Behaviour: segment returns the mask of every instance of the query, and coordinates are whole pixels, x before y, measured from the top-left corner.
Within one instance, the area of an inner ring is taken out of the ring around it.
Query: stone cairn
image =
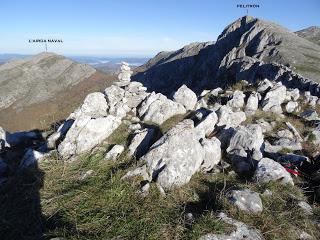
[[[125,86],[129,85],[129,84],[131,80],[131,76],[133,72],[131,70],[128,63],[124,62],[121,62],[120,72],[118,76],[118,80],[119,80],[116,84],[116,85],[121,86]]]

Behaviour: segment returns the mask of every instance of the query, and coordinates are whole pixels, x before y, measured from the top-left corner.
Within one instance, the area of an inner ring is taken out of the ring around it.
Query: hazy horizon
[[[71,58],[74,57],[93,58],[102,58],[100,59],[107,58],[134,58],[141,59],[146,58],[150,58],[154,56],[155,55],[136,55],[138,56],[132,55],[116,55],[100,54],[102,55],[96,54],[67,54],[57,53],[52,51],[48,51],[48,53],[52,53],[60,55],[65,55],[63,56]],[[17,55],[18,56],[32,56],[46,52],[44,51],[38,51],[40,52],[31,53],[29,54],[12,52],[14,53],[3,52],[0,52],[0,58],[6,55],[11,56]]]

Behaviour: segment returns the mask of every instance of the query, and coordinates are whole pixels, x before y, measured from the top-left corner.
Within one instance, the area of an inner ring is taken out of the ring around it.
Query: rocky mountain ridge
[[[201,89],[228,86],[240,80],[245,79],[251,82],[266,78],[276,79],[286,82],[292,81],[297,82],[302,82],[302,85],[309,81],[311,86],[315,82],[319,82],[319,62],[320,58],[319,54],[320,50],[319,46],[304,39],[299,37],[294,33],[276,24],[248,16],[245,16],[230,24],[220,35],[215,43],[208,43],[197,44],[186,51],[182,49],[166,55],[167,59],[163,61],[162,53],[149,61],[148,63],[137,69],[133,79],[142,83],[151,90],[159,91],[169,96],[173,90],[177,90],[181,85],[185,84],[199,94]],[[309,89],[317,93],[320,89]]]
[[[111,83],[112,77],[97,71],[89,65],[78,63],[59,55],[52,53],[42,53],[34,56],[22,59],[10,61],[0,66],[0,121],[2,125],[13,130],[25,130],[35,128],[46,128],[51,124],[67,117],[66,111],[72,111],[76,104],[79,104],[89,92],[102,89],[107,86],[108,78]],[[69,95],[69,100],[64,99],[64,95]],[[23,123],[20,119],[25,119]]]
[[[7,108],[15,102],[20,101],[17,107],[25,105],[29,105],[37,102],[46,100],[63,88],[74,85],[80,82],[94,74],[96,70],[87,65],[78,64],[61,56],[51,53],[42,53],[33,57],[17,60],[10,61],[1,66],[0,71],[1,81],[0,79],[1,87],[1,104],[0,109]],[[33,94],[26,96],[26,94],[31,90],[37,92],[37,94]]]

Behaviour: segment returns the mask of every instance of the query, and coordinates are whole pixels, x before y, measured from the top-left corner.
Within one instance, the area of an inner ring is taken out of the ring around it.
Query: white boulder
[[[76,154],[79,154],[90,150],[94,147],[99,144],[111,134],[121,123],[121,119],[111,115],[108,115],[107,117],[92,119],[88,116],[81,116],[75,120],[72,126],[67,133],[65,139],[59,144],[58,149],[59,154],[64,158],[68,158]]]
[[[205,116],[203,120],[202,120],[196,125],[195,129],[199,138],[203,138],[207,136],[214,131],[215,126],[218,120],[218,117],[216,113],[214,112],[212,112]]]
[[[181,104],[188,110],[193,110],[197,102],[197,97],[195,93],[185,85],[183,85],[174,93],[173,98],[175,101]]]
[[[160,125],[161,124],[170,118],[176,115],[181,114],[185,114],[186,110],[182,104],[178,103],[175,102],[169,99],[165,96],[160,93],[156,94],[154,92],[148,96],[142,103],[138,111],[139,116],[145,121],[150,121]]]
[[[194,125],[192,120],[187,119],[179,123],[171,129],[162,137],[152,145],[148,153],[141,158],[146,164],[149,175],[164,189],[170,189],[177,186],[177,187],[189,182],[193,174],[199,170],[204,158],[204,153],[203,148],[200,143],[194,130]]]
[[[124,149],[125,149],[123,145],[114,145],[109,152],[107,152],[106,156],[105,154],[105,159],[110,160],[108,159],[112,160],[115,160],[123,153]]]
[[[252,191],[248,189],[243,189],[245,190],[232,190],[229,194],[229,201],[238,208],[243,211],[250,213],[254,213],[254,214],[262,212],[263,208],[262,201],[258,193]]]
[[[299,105],[298,102],[292,101],[290,101],[286,104],[285,109],[286,107],[286,112],[291,113],[297,110],[298,110]]]
[[[98,92],[94,92],[87,95],[81,107],[80,108],[81,114],[84,114],[93,118],[97,118],[106,116],[108,113],[107,111],[109,107],[108,108],[108,104],[103,93]]]
[[[286,97],[286,87],[284,86],[279,82],[271,88],[267,93],[265,97],[262,102],[262,110],[265,111],[269,111],[277,113],[281,113],[282,112],[281,108],[281,104],[285,101]]]
[[[125,90],[117,86],[113,85],[104,90],[104,92],[106,99],[108,103],[111,107],[116,105],[117,103],[121,102],[124,97],[125,91]]]
[[[259,94],[256,92],[252,92],[249,97],[247,101],[246,107],[245,108],[245,112],[248,112],[253,113],[258,109],[259,99]]]
[[[248,150],[253,150],[253,151],[257,157],[257,158],[262,157],[262,155],[260,151],[262,145],[264,141],[264,138],[261,127],[257,124],[249,124],[245,126],[239,126],[236,130],[235,134],[231,138],[229,146],[226,151],[231,154],[240,151],[244,152]]]
[[[292,184],[293,186],[293,180],[290,174],[285,169],[282,165],[269,158],[262,158],[258,163],[257,168],[255,173],[255,177],[257,181],[257,182],[266,183],[272,181],[281,182],[279,183],[286,184]]]
[[[239,109],[243,107],[244,105],[244,100],[245,96],[242,91],[236,90],[235,90],[233,94],[233,95],[232,99],[227,102],[227,104],[229,107]]]
[[[246,116],[244,112],[241,111],[237,112],[233,112],[231,108],[225,105],[223,106],[222,106],[217,110],[217,114],[219,119],[217,125],[220,126],[224,126],[227,128],[240,126],[239,125],[246,120]]]
[[[201,170],[205,172],[209,171],[220,162],[221,158],[221,142],[216,138],[214,137],[210,139],[203,139],[201,142],[204,152],[204,157],[203,162],[201,166]]]

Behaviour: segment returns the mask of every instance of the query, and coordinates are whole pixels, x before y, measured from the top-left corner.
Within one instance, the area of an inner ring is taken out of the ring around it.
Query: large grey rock
[[[108,113],[107,111],[109,107],[104,94],[99,92],[96,92],[88,94],[80,108],[81,114],[84,114],[89,116],[93,118],[105,117]]]
[[[117,86],[113,85],[104,90],[104,93],[106,97],[107,103],[108,101],[109,106],[113,107],[114,106],[118,103],[121,102],[124,96],[125,92],[125,90]]]
[[[242,91],[236,90],[235,90],[233,94],[232,99],[227,102],[227,106],[230,106],[228,107],[239,109],[243,107],[244,105],[244,100],[245,96]]]
[[[156,142],[152,146],[147,154],[142,157],[142,161],[146,163],[149,175],[164,189],[170,189],[176,186],[180,186],[190,181],[192,175],[199,170],[204,158],[204,152],[195,132],[192,120],[184,120],[171,129],[162,137]]]
[[[286,97],[286,87],[281,84],[282,83],[278,83],[270,89],[267,93],[265,97],[262,102],[262,110],[265,111],[270,111],[278,113],[280,112],[281,113],[282,112],[281,108],[281,104],[285,101]]]
[[[195,127],[195,132],[196,130],[198,137],[199,135],[199,139],[204,137],[207,136],[214,131],[216,123],[217,123],[218,119],[217,115],[215,112],[211,112],[201,120]]]
[[[134,156],[137,158],[139,158],[145,154],[149,149],[152,143],[152,141],[155,135],[155,129],[150,128],[146,128],[141,130],[137,130],[134,132],[134,136],[132,139],[130,144],[128,148],[128,153],[130,156]]]
[[[169,99],[160,93],[156,94],[154,92],[148,96],[142,103],[139,109],[138,110],[139,116],[145,121],[150,121],[159,124],[161,124],[170,118],[176,115],[181,114],[186,114],[186,110],[181,103],[177,103]]]
[[[177,102],[181,104],[188,110],[193,110],[197,102],[197,97],[195,93],[185,85],[182,85],[175,93],[173,96],[173,99]]]
[[[255,155],[254,157],[259,158],[255,160],[257,160],[262,157],[260,150],[264,140],[264,138],[261,127],[257,124],[248,124],[250,125],[243,126],[239,126],[236,130],[235,134],[231,138],[229,146],[226,151],[228,152],[226,153],[232,154],[238,151],[242,151],[244,152],[248,150],[253,150],[253,151]]]
[[[146,88],[140,83],[138,82],[130,82],[130,84],[129,85],[125,87],[125,92],[124,96],[126,100],[126,103],[131,109],[134,108],[138,107],[143,100],[150,94],[146,92]]]
[[[262,159],[262,154],[261,150],[263,142],[263,137],[262,130],[260,126],[256,124],[251,124],[244,126],[240,126],[236,128],[229,142],[229,146],[226,150],[232,162],[233,168],[238,175],[242,177],[248,177],[252,175],[255,169],[255,161]]]
[[[273,143],[274,146],[279,148],[280,149],[279,151],[283,149],[289,149],[293,151],[302,150],[302,146],[300,142],[300,141],[294,139],[284,138],[280,138],[276,140]]]
[[[111,115],[102,118],[92,119],[88,116],[83,115],[76,119],[72,126],[67,133],[65,139],[59,144],[58,149],[59,154],[64,158],[68,158],[76,154],[79,154],[90,150],[94,147],[99,144],[111,134],[121,123],[121,119]]]
[[[210,139],[203,139],[201,142],[204,152],[204,159],[202,164],[201,165],[201,170],[206,172],[212,170],[214,166],[215,166],[220,162],[221,158],[221,142],[216,138],[214,137]]]
[[[293,134],[290,130],[286,129],[282,129],[284,130],[279,130],[276,134],[277,137],[280,138],[284,138],[292,140],[294,139],[294,135]]]
[[[262,201],[258,193],[252,191],[247,189],[243,189],[245,190],[232,190],[229,194],[229,201],[238,208],[243,211],[250,213],[258,213],[262,212],[263,208]]]
[[[112,160],[115,160],[123,153],[124,149],[125,149],[123,145],[114,145],[107,153],[105,156],[105,159],[110,160],[108,159]]]
[[[290,101],[286,104],[285,109],[286,107],[286,112],[291,113],[297,110],[298,110],[299,105],[298,102],[292,101]]]
[[[112,85],[111,87],[106,88],[104,92],[106,96],[106,99],[108,103],[109,107],[109,114],[113,115],[117,117],[122,118],[126,116],[126,115],[131,109],[132,108],[127,105],[128,99],[126,98],[126,94],[125,90],[116,85]]]
[[[244,112],[241,111],[237,112],[233,112],[231,108],[227,106],[223,105],[225,106],[221,106],[219,110],[217,110],[217,114],[219,119],[217,125],[220,126],[224,126],[227,128],[240,126],[239,125],[246,120],[246,116]]]
[[[271,181],[283,183],[281,184],[292,184],[293,186],[293,180],[291,176],[285,169],[282,165],[269,158],[262,158],[258,163],[257,168],[255,173],[255,177],[257,181],[257,182],[266,183]]]
[[[134,81],[131,82],[124,88],[126,92],[135,93],[141,92],[145,92],[147,89],[148,88],[144,87],[142,83]]]
[[[256,92],[252,92],[249,97],[246,104],[245,111],[250,113],[254,113],[258,108],[259,100],[259,94]]]
[[[263,240],[264,238],[261,232],[260,231],[248,226],[242,222],[233,219],[228,217],[225,213],[219,213],[218,217],[224,222],[230,225],[232,225],[237,228],[228,235],[222,234],[216,234],[210,233],[205,235],[199,238],[201,239],[198,240],[245,240],[243,239],[250,240]]]

